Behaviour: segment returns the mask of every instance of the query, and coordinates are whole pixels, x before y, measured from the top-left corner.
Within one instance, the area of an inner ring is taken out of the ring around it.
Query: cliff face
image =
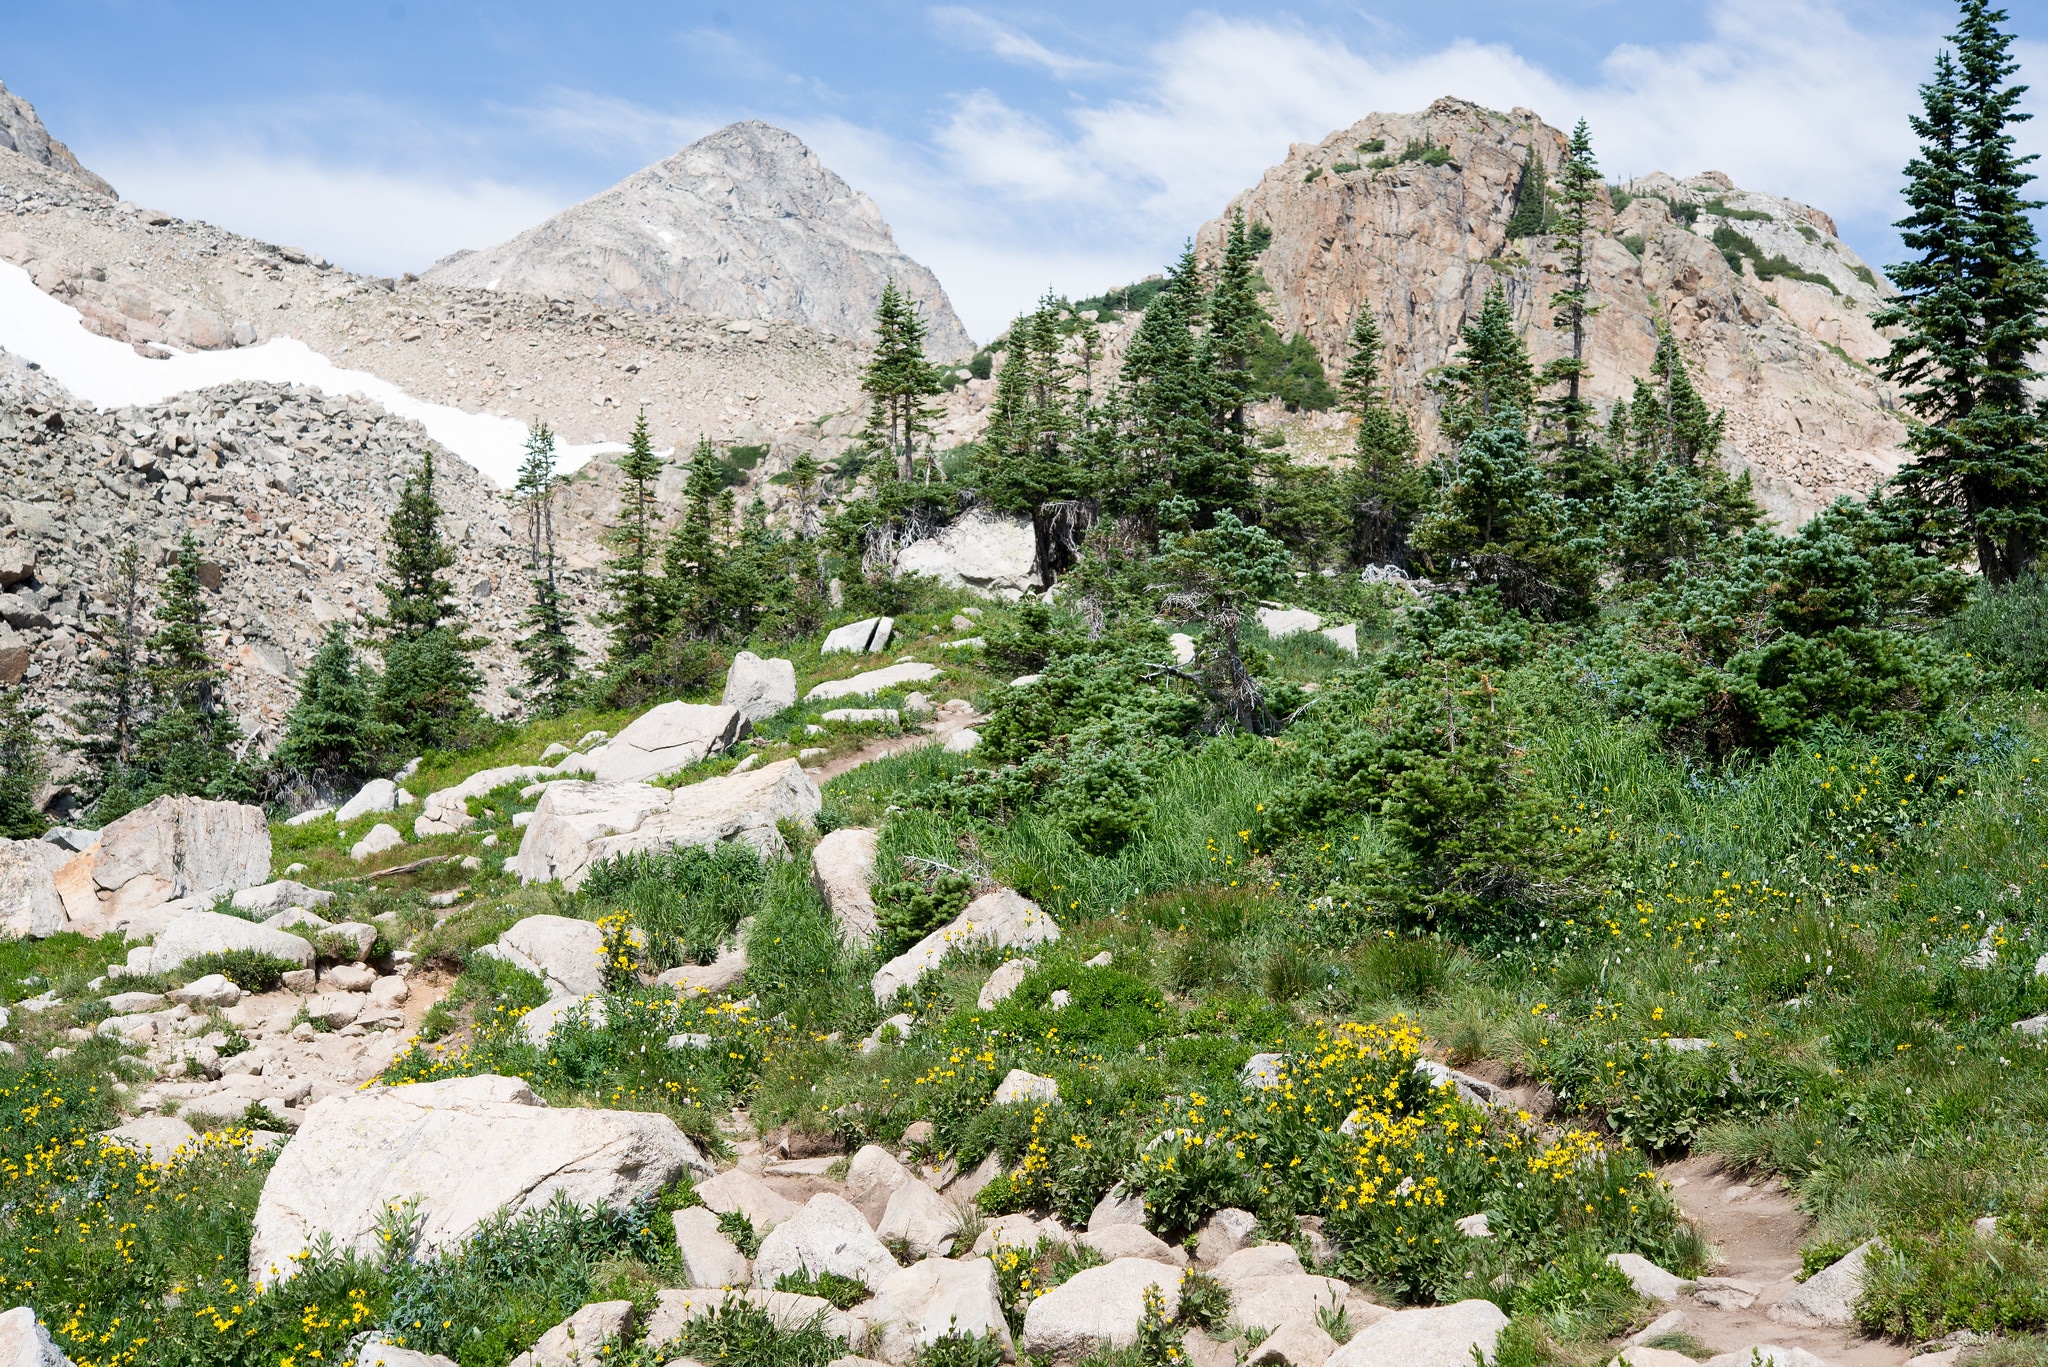
[[[1904,427],[1891,408],[1893,393],[1862,363],[1887,349],[1865,315],[1890,290],[1838,237],[1826,213],[1777,196],[1739,189],[1718,172],[1677,179],[1658,173],[1622,187],[1635,197],[1618,214],[1604,193],[1596,215],[1592,285],[1601,310],[1589,327],[1590,397],[1604,409],[1650,371],[1659,319],[1669,319],[1706,401],[1728,411],[1726,462],[1752,473],[1760,502],[1781,523],[1797,523],[1843,493],[1863,493],[1899,468]],[[1232,211],[1271,226],[1274,238],[1260,259],[1278,329],[1310,335],[1333,374],[1342,364],[1348,330],[1358,309],[1373,308],[1387,337],[1393,393],[1414,418],[1427,446],[1435,443],[1437,406],[1425,379],[1457,349],[1459,330],[1496,280],[1505,288],[1537,365],[1569,351],[1570,335],[1553,328],[1551,298],[1563,288],[1560,260],[1549,237],[1510,240],[1505,232],[1530,146],[1554,175],[1567,138],[1524,109],[1505,114],[1446,98],[1418,115],[1374,114],[1314,145],[1298,144],[1196,238],[1203,259],[1214,261]],[[1757,276],[1756,264],[1778,258],[1827,283]],[[1738,271],[1712,239],[1723,228],[1741,263]]]
[[[884,283],[890,277],[919,304],[931,332],[927,351],[937,360],[963,359],[975,349],[933,273],[901,252],[875,204],[831,171],[795,136],[756,120],[721,128],[669,158],[497,246],[443,260],[425,278],[439,283],[574,298],[604,308],[651,312],[687,311],[736,318],[796,322],[847,338],[867,339]]]
[[[116,196],[112,186],[82,166],[67,146],[50,135],[31,105],[0,82],[0,148],[17,153],[41,165],[52,167],[73,177],[89,188],[112,198]]]

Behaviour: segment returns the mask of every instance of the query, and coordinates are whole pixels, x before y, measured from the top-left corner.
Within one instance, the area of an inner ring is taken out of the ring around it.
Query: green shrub
[[[729,1367],[822,1367],[846,1352],[846,1340],[829,1335],[819,1319],[791,1329],[779,1326],[769,1311],[744,1300],[727,1300],[709,1314],[687,1321],[679,1335],[666,1345],[650,1345],[660,1349],[661,1358],[688,1357]]]
[[[1640,1302],[1628,1277],[1606,1259],[1605,1253],[1594,1244],[1575,1242],[1529,1277],[1518,1282],[1510,1296],[1512,1313],[1537,1317],[1561,1337],[1607,1338],[1622,1327]]]
[[[1335,163],[1331,168],[1334,173],[1341,175],[1355,172],[1361,169],[1359,163],[1347,160]]]
[[[2003,586],[1980,585],[1962,610],[1949,622],[1942,635],[1950,649],[1967,655],[2011,688],[2048,689],[2048,576],[2035,572]]]
[[[915,1367],[1000,1367],[1004,1359],[1002,1339],[990,1332],[979,1335],[959,1333],[955,1330],[937,1338],[920,1349],[914,1359]]]
[[[277,990],[285,973],[301,968],[299,963],[251,950],[229,950],[197,957],[186,961],[178,971],[189,981],[211,974],[220,974],[245,992],[262,993]]]
[[[635,851],[603,861],[592,868],[579,893],[590,907],[627,913],[645,938],[644,958],[657,969],[710,962],[741,920],[759,907],[768,880],[759,856],[743,842],[729,842],[707,848],[694,846],[657,851]]]
[[[893,957],[959,914],[972,898],[974,883],[968,875],[931,869],[924,878],[903,879],[877,887],[873,892],[878,925],[877,952],[884,957]]]
[[[760,1238],[748,1216],[736,1210],[719,1213],[717,1222],[719,1230],[730,1237],[743,1256],[752,1259],[759,1255]]]
[[[859,1280],[828,1271],[814,1275],[807,1267],[800,1267],[797,1271],[783,1274],[777,1280],[774,1290],[825,1299],[841,1310],[850,1309],[868,1299],[872,1294],[868,1287]],[[758,1254],[758,1243],[756,1239],[756,1254],[747,1254],[750,1258]],[[721,1216],[721,1229],[725,1220]]]

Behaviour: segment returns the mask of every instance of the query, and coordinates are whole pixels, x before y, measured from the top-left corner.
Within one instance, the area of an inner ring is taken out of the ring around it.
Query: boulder
[[[809,825],[822,804],[822,796],[797,759],[784,759],[747,772],[715,777],[671,791],[636,783],[616,784],[563,781],[549,784],[524,832],[519,851],[506,867],[527,882],[559,880],[569,890],[579,887],[591,864],[632,851],[744,841],[767,856],[787,853],[777,824],[786,819]]]
[[[1663,1304],[1675,1301],[1694,1284],[1691,1280],[1679,1277],[1635,1253],[1608,1254],[1606,1261],[1616,1267],[1627,1276],[1638,1295]]]
[[[1142,1196],[1125,1193],[1120,1183],[1101,1198],[1092,1210],[1087,1226],[1088,1231],[1093,1232],[1119,1225],[1145,1226],[1145,1204]]]
[[[649,709],[592,755],[592,777],[599,783],[642,782],[675,773],[729,748],[748,730],[748,723],[737,707],[724,704],[695,704],[673,701]]]
[[[875,1298],[864,1307],[864,1313],[877,1327],[876,1350],[886,1362],[910,1364],[925,1346],[950,1335],[979,1337],[992,1334],[1002,1345],[1005,1359],[1015,1359],[1014,1345],[1003,1307],[994,1264],[983,1256],[957,1262],[940,1257],[929,1257],[884,1277]]]
[[[771,718],[797,703],[797,688],[795,668],[791,660],[776,658],[765,659],[745,650],[737,653],[729,669],[721,701],[726,706],[734,708],[748,724],[757,724]]]
[[[41,840],[0,840],[0,935],[9,938],[44,938],[67,929],[66,908],[55,881],[55,873],[74,857],[63,846]]]
[[[1319,614],[1306,610],[1261,607],[1256,612],[1257,619],[1269,637],[1276,640],[1296,634],[1319,631],[1323,620]]]
[[[1012,602],[1039,588],[1036,535],[1030,519],[975,507],[934,535],[902,547],[896,555],[897,572],[929,575],[950,586],[970,589]]]
[[[1272,1330],[1291,1322],[1316,1322],[1318,1311],[1343,1309],[1353,1294],[1348,1284],[1338,1279],[1305,1274],[1284,1274],[1246,1279],[1232,1288],[1233,1317],[1240,1326]]]
[[[314,961],[313,945],[297,935],[248,922],[240,918],[212,912],[194,911],[175,918],[158,936],[149,956],[149,973],[168,973],[190,960],[213,954],[239,950],[257,952],[310,968]]]
[[[871,942],[877,928],[876,911],[870,890],[874,870],[879,832],[873,828],[842,827],[823,836],[812,851],[812,879],[836,922],[842,941],[852,948]]]
[[[311,910],[299,907],[289,907],[262,920],[261,924],[272,929],[283,930],[295,930],[310,929],[316,931],[328,929],[334,924]]]
[[[165,1004],[166,998],[161,994],[139,991],[128,991],[113,994],[103,1000],[113,1014],[124,1015],[157,1010]]]
[[[1169,635],[1169,645],[1177,665],[1185,666],[1193,663],[1196,655],[1196,647],[1193,639],[1189,634],[1176,632]]]
[[[764,1236],[777,1226],[797,1214],[801,1207],[780,1195],[756,1174],[736,1167],[696,1185],[696,1193],[707,1208],[718,1214],[739,1213],[748,1219],[757,1235]]]
[[[1354,657],[1358,656],[1357,627],[1354,623],[1338,626],[1320,628],[1319,634]]]
[[[1304,1270],[1297,1251],[1289,1244],[1260,1244],[1228,1256],[1213,1268],[1211,1275],[1221,1284],[1232,1289],[1247,1285],[1260,1278],[1302,1274]]]
[[[633,1303],[629,1300],[588,1303],[569,1317],[543,1334],[530,1350],[513,1359],[509,1367],[597,1367],[612,1360],[616,1349],[630,1332],[633,1318]]]
[[[1770,1308],[1768,1317],[1777,1322],[1803,1327],[1840,1327],[1855,1323],[1853,1308],[1862,1293],[1866,1261],[1876,1244],[1875,1240],[1862,1243],[1831,1265],[1816,1273]]]
[[[720,948],[712,964],[705,965],[683,965],[663,971],[656,979],[657,984],[672,988],[679,997],[686,997],[728,990],[744,976],[748,965],[744,944]]]
[[[0,1367],[74,1367],[70,1359],[59,1350],[46,1329],[38,1321],[33,1307],[22,1306],[11,1309],[0,1315]]]
[[[379,977],[371,986],[369,993],[372,1006],[384,1009],[393,1009],[399,1007],[409,999],[410,989],[404,978],[393,975]]]
[[[167,996],[174,1002],[200,1008],[232,1006],[239,1002],[243,994],[241,988],[222,974],[206,974],[182,986],[171,989]]]
[[[900,725],[900,710],[892,708],[841,708],[828,710],[820,714],[822,722],[848,725]]]
[[[294,1275],[296,1255],[327,1234],[336,1250],[380,1257],[379,1220],[398,1202],[417,1201],[421,1250],[434,1253],[454,1247],[481,1222],[500,1210],[515,1216],[563,1197],[582,1207],[622,1207],[653,1195],[686,1172],[709,1175],[711,1165],[667,1116],[645,1112],[546,1107],[520,1079],[483,1075],[331,1096],[307,1108],[303,1122],[266,1179],[254,1218],[250,1259],[251,1279],[268,1283]]]
[[[886,650],[893,633],[893,619],[888,617],[874,617],[839,627],[828,633],[820,647],[820,654],[843,653],[875,653]]]
[[[512,765],[496,767],[476,772],[455,785],[429,793],[423,802],[421,814],[414,820],[415,839],[459,832],[475,823],[468,810],[469,800],[482,798],[499,787],[552,776],[553,771],[543,766]]]
[[[321,985],[331,991],[357,993],[368,993],[377,979],[375,970],[361,963],[349,962],[332,966],[319,977]]]
[[[923,938],[915,946],[888,962],[874,974],[871,984],[876,1002],[890,1001],[900,988],[915,983],[955,948],[979,947],[1024,948],[1061,938],[1058,925],[1034,903],[1009,888],[976,897],[953,921]]]
[[[1250,1212],[1237,1208],[1222,1208],[1212,1213],[1197,1231],[1196,1256],[1204,1264],[1215,1265],[1252,1244],[1256,1237],[1257,1217]]]
[[[286,819],[285,825],[296,827],[307,825],[334,814],[335,808],[328,805],[320,805],[308,809]]]
[[[821,1192],[764,1238],[752,1273],[757,1287],[771,1290],[782,1275],[807,1269],[814,1274],[830,1272],[862,1282],[877,1291],[886,1277],[898,1270],[898,1264],[859,1211],[843,1197]]]
[[[573,1017],[594,1028],[603,1029],[609,1023],[603,998],[558,996],[521,1016],[519,1023],[522,1035],[537,1048],[546,1048],[558,1026],[565,1020]]]
[[[344,958],[360,962],[369,955],[376,942],[377,930],[375,926],[363,922],[348,921],[332,924],[317,932],[315,939],[322,954],[332,958]]]
[[[403,845],[404,838],[397,828],[387,823],[380,822],[374,826],[350,848],[351,859],[360,862]]]
[[[1315,1320],[1296,1320],[1283,1325],[1261,1342],[1246,1360],[1246,1367],[1323,1367],[1339,1345]]]
[[[869,1144],[858,1150],[850,1161],[845,1181],[848,1198],[872,1226],[880,1226],[896,1190],[916,1180],[911,1171],[886,1149],[879,1145]]]
[[[604,987],[603,964],[603,930],[592,921],[546,914],[524,918],[503,933],[493,945],[479,952],[507,962],[544,980],[551,997],[582,998],[601,994]]]
[[[1141,1258],[1186,1267],[1188,1258],[1184,1250],[1168,1244],[1141,1225],[1123,1224],[1085,1232],[1079,1236],[1078,1242],[1094,1249],[1107,1262],[1122,1258]]]
[[[977,1257],[993,1253],[999,1246],[1030,1251],[1042,1237],[1041,1224],[1027,1213],[1018,1212],[990,1219],[983,1226],[970,1251],[970,1256]]]
[[[728,1235],[718,1227],[718,1214],[704,1205],[672,1211],[672,1220],[680,1259],[688,1286],[695,1288],[715,1288],[748,1285],[752,1266]]]
[[[363,815],[394,811],[397,807],[397,785],[389,779],[379,778],[368,781],[334,813],[337,824],[345,824]]]
[[[942,746],[943,752],[958,754],[971,752],[978,747],[981,738],[980,731],[970,727],[962,727],[947,737]]]
[[[354,992],[321,992],[308,1000],[304,1008],[309,1019],[333,1031],[354,1023],[361,1014],[366,1003],[366,996]]]
[[[1360,1330],[1328,1359],[1324,1367],[1472,1367],[1474,1350],[1490,1362],[1500,1330],[1508,1323],[1507,1317],[1491,1300],[1469,1299],[1449,1305],[1395,1312]]]
[[[204,901],[264,882],[269,876],[272,846],[267,822],[261,807],[189,797],[161,797],[105,826],[94,844],[71,858],[53,876],[71,928],[94,933],[124,928],[139,914],[180,898]]]
[[[168,1164],[180,1149],[197,1145],[199,1134],[186,1120],[168,1116],[142,1116],[104,1132],[105,1137],[144,1154],[152,1164]],[[0,1364],[11,1367],[4,1353],[0,1353]]]
[[[453,1360],[438,1354],[429,1354],[392,1345],[376,1336],[356,1350],[354,1359],[355,1367],[459,1367]]]
[[[881,1221],[873,1227],[882,1240],[901,1240],[915,1258],[944,1257],[952,1251],[958,1236],[961,1212],[922,1181],[912,1180],[899,1185],[890,1198]]]
[[[257,913],[260,919],[293,907],[312,909],[330,905],[335,899],[336,894],[287,879],[279,880],[240,890],[233,895],[231,903],[236,910]]]
[[[1033,1103],[1053,1103],[1059,1100],[1058,1083],[1053,1079],[1033,1074],[1025,1070],[1013,1068],[1006,1076],[993,1095],[991,1104],[1002,1105],[1024,1102]]]
[[[905,684],[929,681],[942,677],[943,672],[938,666],[912,661],[903,661],[893,665],[855,675],[845,679],[827,681],[814,686],[805,696],[807,700],[827,700],[851,696],[871,696],[887,689],[900,687]]]
[[[1038,966],[1033,958],[1021,957],[1005,962],[993,971],[980,990],[977,1000],[978,1010],[989,1010],[1012,995],[1028,974]]]
[[[1056,1362],[1077,1362],[1106,1344],[1120,1349],[1133,1343],[1144,1313],[1144,1294],[1147,1288],[1157,1288],[1163,1298],[1165,1314],[1172,1316],[1178,1311],[1183,1270],[1145,1259],[1128,1258],[1080,1272],[1031,1303],[1026,1311],[1023,1348],[1030,1354]]]

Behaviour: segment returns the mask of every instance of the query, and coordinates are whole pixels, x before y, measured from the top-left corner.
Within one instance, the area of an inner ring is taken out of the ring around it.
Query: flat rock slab
[[[846,679],[827,681],[814,686],[806,695],[806,700],[831,699],[852,696],[871,696],[882,691],[912,683],[929,681],[942,677],[943,672],[938,666],[912,661],[906,661],[897,664],[855,675]]]
[[[891,960],[875,973],[870,983],[877,1002],[887,1003],[903,987],[914,983],[955,949],[974,947],[1025,948],[1061,938],[1058,924],[1034,903],[1010,889],[1000,889],[976,898],[950,923],[932,932],[903,954]]]
[[[806,1269],[814,1275],[830,1272],[862,1282],[874,1291],[900,1267],[858,1209],[842,1197],[821,1192],[763,1239],[752,1271],[756,1287],[771,1290],[782,1275]]]
[[[1490,1362],[1499,1333],[1509,1319],[1492,1301],[1473,1299],[1449,1305],[1392,1313],[1359,1331],[1327,1360],[1326,1367],[1472,1367],[1474,1349]]]
[[[737,707],[724,704],[692,704],[679,701],[664,703],[643,714],[600,749],[591,754],[592,776],[598,782],[640,782],[674,773],[730,748],[746,731],[748,723]]]
[[[219,913],[196,911],[177,916],[158,936],[149,956],[149,972],[167,973],[198,957],[239,950],[260,953],[310,968],[315,956],[311,943],[296,935]]]
[[[1144,1293],[1148,1287],[1159,1289],[1167,1315],[1177,1314],[1183,1270],[1145,1259],[1127,1258],[1083,1271],[1032,1302],[1025,1313],[1024,1344],[1026,1352],[1057,1362],[1077,1362],[1105,1344],[1119,1349],[1133,1343],[1144,1312]]]
[[[382,1250],[377,1224],[396,1203],[417,1201],[422,1250],[446,1250],[500,1209],[516,1215],[564,1196],[581,1206],[623,1206],[654,1194],[687,1171],[709,1176],[711,1168],[694,1144],[668,1117],[652,1113],[545,1107],[519,1079],[483,1075],[330,1097],[313,1105],[268,1176],[255,1214],[249,1268],[252,1279],[268,1283],[293,1275],[294,1258],[323,1233],[337,1248],[374,1258]]]
[[[893,634],[893,617],[873,617],[837,628],[827,634],[820,646],[820,655],[838,653],[875,653],[886,649]]]

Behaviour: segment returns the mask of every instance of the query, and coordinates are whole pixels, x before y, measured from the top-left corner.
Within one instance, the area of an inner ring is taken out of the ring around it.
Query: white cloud
[[[971,9],[960,6],[940,6],[932,9],[930,15],[939,29],[963,44],[984,50],[1004,60],[1023,65],[1039,67],[1062,79],[1074,76],[1106,74],[1116,69],[1110,64],[1060,53],[1018,30]]]

